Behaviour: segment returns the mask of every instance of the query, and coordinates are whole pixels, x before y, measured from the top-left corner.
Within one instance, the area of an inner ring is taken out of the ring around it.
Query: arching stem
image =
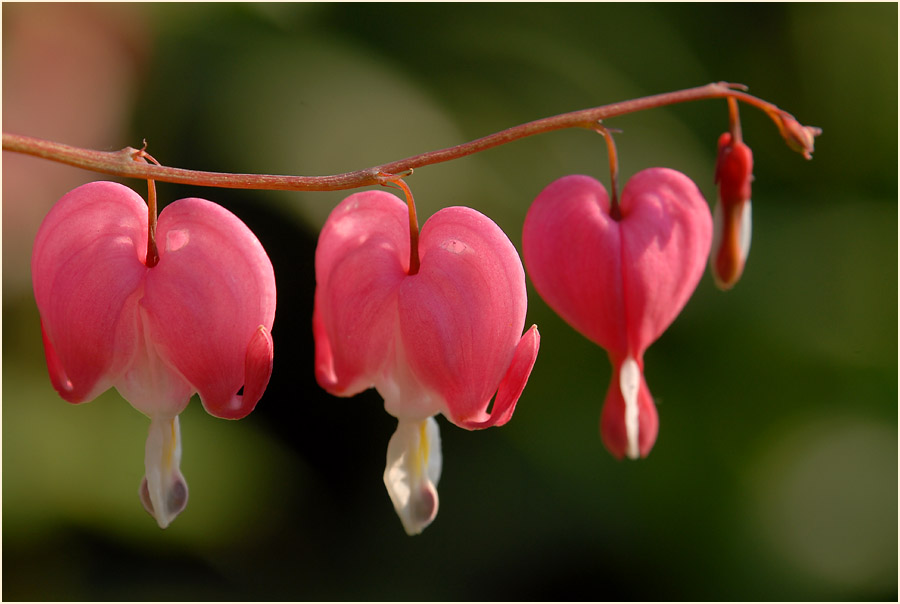
[[[466,143],[413,156],[371,168],[329,176],[296,176],[257,174],[235,174],[197,171],[133,162],[135,149],[130,147],[114,152],[95,151],[21,135],[3,132],[2,149],[9,151],[23,153],[93,171],[128,178],[154,179],[158,181],[203,186],[244,189],[303,191],[326,191],[343,190],[379,184],[382,174],[397,174],[424,166],[453,160],[534,135],[570,128],[595,129],[598,121],[643,110],[686,102],[718,98],[736,99],[764,111],[773,121],[789,146],[810,160],[815,137],[822,133],[819,128],[803,126],[792,116],[773,104],[743,92],[740,85],[721,82],[630,100],[543,118],[506,129]]]

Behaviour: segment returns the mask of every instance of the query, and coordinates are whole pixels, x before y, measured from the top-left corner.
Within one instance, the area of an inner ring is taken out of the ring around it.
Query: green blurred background
[[[746,83],[751,91],[824,130],[811,163],[789,150],[761,112],[743,108],[744,137],[756,153],[753,245],[743,280],[728,294],[717,291],[707,273],[681,317],[646,354],[646,377],[658,404],[661,428],[653,453],[640,462],[617,462],[602,448],[597,424],[611,371],[605,354],[558,319],[529,287],[529,323],[539,324],[543,339],[539,359],[512,421],[502,428],[470,433],[441,420],[444,460],[438,519],[420,537],[406,537],[381,483],[385,451],[395,424],[373,391],[351,399],[333,399],[318,388],[313,377],[311,319],[316,234],[329,210],[347,194],[231,191],[158,184],[162,203],[186,196],[205,196],[235,211],[257,234],[273,259],[278,285],[275,372],[257,411],[238,423],[214,419],[194,400],[182,417],[183,470],[192,490],[188,509],[165,532],[144,512],[137,497],[148,421],[112,391],[85,405],[71,406],[56,396],[47,377],[29,275],[30,248],[40,220],[55,200],[76,184],[106,177],[28,157],[3,153],[3,600],[897,600],[897,4],[253,4],[3,4],[3,129],[99,150],[142,145],[164,164],[203,170],[317,175],[358,169],[455,144],[543,116],[721,80]],[[586,173],[607,181],[605,146],[596,134],[567,130],[529,139],[450,163],[423,168],[410,178],[422,221],[442,206],[468,204],[496,220],[520,250],[522,222],[530,202],[545,185],[565,174]],[[728,126],[725,102],[705,101],[615,119],[623,180],[640,169],[662,164],[688,173],[711,201],[716,138]]]

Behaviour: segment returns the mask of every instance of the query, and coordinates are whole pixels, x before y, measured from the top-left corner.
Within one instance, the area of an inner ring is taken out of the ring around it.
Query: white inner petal
[[[744,204],[740,224],[739,241],[739,245],[741,253],[741,260],[745,261],[748,256],[751,242],[752,226],[752,220],[751,201],[748,199]]]
[[[184,508],[187,502],[187,485],[180,471],[181,447],[180,425],[178,416],[172,417],[152,417],[145,449],[145,477],[140,489],[139,494],[146,509],[157,521],[160,528],[166,528]]]
[[[625,424],[628,443],[626,453],[630,459],[637,459],[640,453],[638,440],[639,432],[639,419],[638,396],[640,384],[640,369],[634,358],[628,357],[622,365],[620,372],[620,387],[625,404]]]
[[[438,506],[438,496],[436,486],[441,474],[442,459],[438,424],[432,416],[424,420],[399,420],[398,426],[388,445],[384,482],[391,500],[407,534],[412,535],[421,533],[436,517]]]

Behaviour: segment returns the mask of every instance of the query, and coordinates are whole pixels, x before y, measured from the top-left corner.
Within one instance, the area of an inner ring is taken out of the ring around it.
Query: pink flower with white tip
[[[53,386],[65,400],[74,403],[88,402],[111,387],[152,420],[145,448],[145,477],[138,492],[145,507],[163,529],[185,508],[188,488],[179,468],[181,445],[178,416],[196,392],[210,415],[237,420],[253,410],[269,382],[273,360],[272,328],[276,303],[274,272],[268,256],[253,233],[233,214],[210,201],[194,198],[175,201],[161,212],[155,229],[159,262],[148,262],[148,206],[134,190],[113,182],[92,182],[70,191],[55,204],[40,226],[33,249],[32,275],[35,298],[40,314],[47,363]]]
[[[418,534],[434,520],[438,506],[437,486],[442,464],[438,425],[433,416],[440,413],[459,427],[477,429],[504,424],[510,419],[535,362],[539,346],[539,333],[534,325],[522,335],[527,306],[524,270],[515,249],[501,229],[487,217],[470,208],[452,207],[440,210],[425,223],[419,236],[413,215],[398,197],[383,191],[366,191],[350,195],[332,211],[320,235],[316,253],[317,283],[313,321],[316,351],[316,374],[319,384],[332,395],[351,396],[374,386],[384,399],[385,409],[399,421],[388,447],[384,483],[407,534]],[[496,393],[491,412],[486,411]]]
[[[658,430],[658,415],[644,377],[643,354],[679,314],[700,280],[711,244],[712,222],[707,204],[694,183],[682,173],[666,168],[651,168],[635,174],[625,186],[620,203],[611,203],[603,184],[588,176],[572,175],[557,179],[540,193],[527,214],[523,232],[523,254],[529,275],[542,298],[567,322],[592,341],[606,349],[615,371],[602,410],[601,433],[605,445],[616,458],[647,456],[655,442]]]

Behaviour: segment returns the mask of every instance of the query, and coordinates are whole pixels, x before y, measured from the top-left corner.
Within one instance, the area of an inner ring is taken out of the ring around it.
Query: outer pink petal
[[[232,419],[243,417],[252,410],[262,393],[271,371],[272,351],[270,332],[273,324],[276,302],[274,272],[268,256],[255,236],[237,217],[217,204],[196,197],[177,201],[164,208],[159,217],[157,232],[160,261],[147,275],[142,307],[147,317],[147,337],[161,357],[197,390],[207,411],[215,416]],[[244,385],[246,397],[236,394]]]
[[[47,359],[52,381],[62,397],[71,402],[83,402],[93,399],[112,385],[134,356],[138,338],[136,318],[136,299],[142,278],[147,271],[143,263],[146,252],[147,208],[140,196],[125,186],[110,182],[93,182],[72,190],[60,199],[43,221],[34,244],[32,260],[32,275],[35,298],[41,317]]]
[[[351,396],[376,384],[388,373],[393,372],[394,346],[398,319],[396,293],[408,270],[409,250],[408,217],[406,205],[395,196],[383,191],[365,191],[349,196],[333,210],[320,234],[316,252],[316,287],[313,327],[316,345],[316,377],[321,386],[334,395]]]
[[[695,289],[704,271],[712,240],[712,220],[708,206],[694,183],[682,173],[666,168],[651,168],[635,174],[627,183],[622,194],[621,208],[622,268],[625,320],[628,332],[629,353],[639,355],[661,335],[683,308]]]
[[[536,360],[540,344],[540,337],[537,327],[533,325],[522,337],[517,347],[512,361],[500,385],[490,414],[484,411],[472,418],[457,421],[458,425],[471,430],[503,425],[511,419],[517,402],[523,391]]]
[[[420,236],[420,271],[404,279],[399,294],[400,329],[407,359],[420,381],[440,396],[446,405],[443,413],[454,423],[485,422],[484,412],[511,364],[523,330],[527,302],[523,269],[515,248],[500,228],[487,217],[470,208],[453,207],[440,210],[425,223]]]
[[[628,440],[625,416],[625,403],[622,393],[618,376],[622,365],[622,360],[613,361],[613,373],[602,410],[601,419],[601,435],[603,443],[613,456],[622,460],[628,449]],[[642,360],[637,360],[641,373],[638,394],[638,449],[641,457],[646,457],[654,446],[658,434],[659,418],[651,394],[644,378]]]
[[[623,318],[625,313],[622,290],[620,225],[610,217],[608,195],[602,184],[590,176],[570,175],[552,182],[535,199],[525,219],[523,230],[523,257],[531,279],[541,297],[568,323],[591,340],[606,349],[624,352],[627,347]]]

